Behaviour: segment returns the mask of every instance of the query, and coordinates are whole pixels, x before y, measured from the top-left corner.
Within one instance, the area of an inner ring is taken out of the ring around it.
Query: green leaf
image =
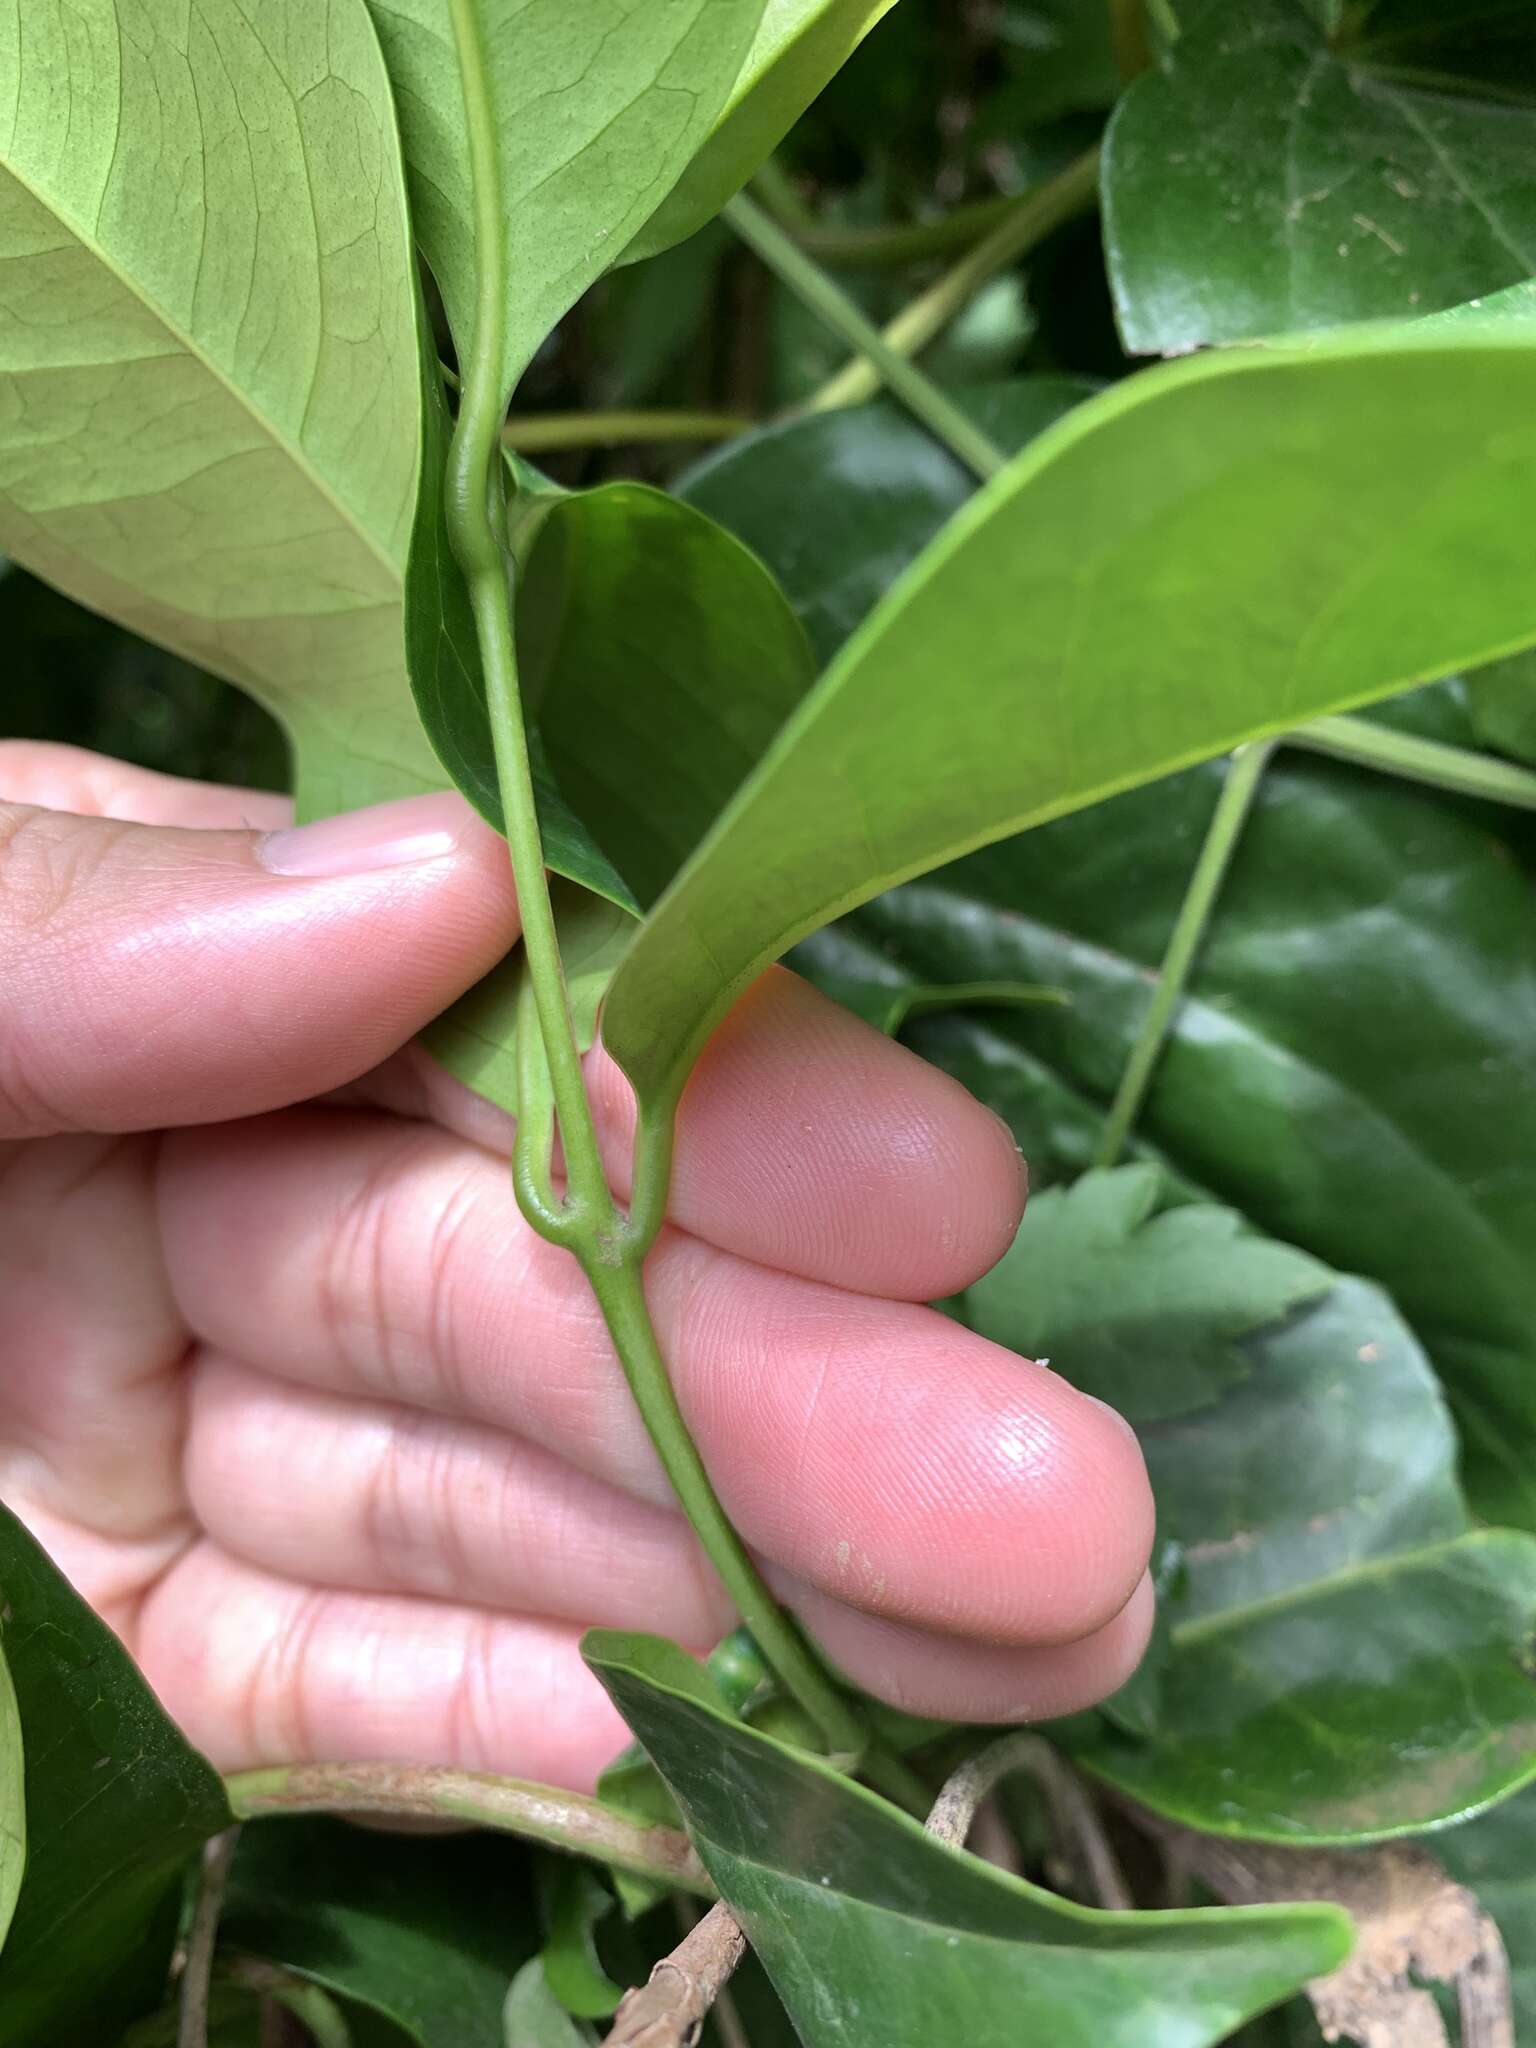
[[[1536,763],[1536,655],[1526,652],[1488,665],[1466,678],[1468,704],[1473,730],[1481,743],[1526,762]]]
[[[811,1758],[742,1725],[700,1696],[683,1652],[654,1638],[599,1631],[586,1637],[585,1655],[673,1788],[706,1866],[740,1920],[808,2048],[928,2047],[936,2041],[1036,2038],[1067,2048],[1199,2048],[1340,1961],[1348,1949],[1348,1922],[1330,1907],[1138,1914],[1101,1914],[1069,1903],[927,1836],[914,1820]]]
[[[13,86],[0,117],[0,271],[5,283],[0,369],[13,396],[0,419],[0,547],[79,600],[250,690],[282,718],[296,745],[301,808],[312,814],[443,784],[405,691],[400,642],[399,581],[415,493],[418,404],[413,265],[390,91],[362,0],[330,0],[254,20],[235,0],[209,0],[189,32],[184,10],[137,7],[127,25],[112,0],[87,0],[67,13],[13,3],[0,10],[0,74]]]
[[[504,2048],[589,2048],[595,2037],[590,2029],[577,2023],[548,1987],[543,1960],[536,1957],[519,1969],[508,1993],[504,2011]]]
[[[1536,2038],[1536,1865],[1531,1846],[1536,1837],[1536,1789],[1531,1789],[1468,1824],[1435,1835],[1424,1845],[1451,1877],[1468,1886],[1497,1923],[1510,1959],[1516,2039]]]
[[[781,581],[822,663],[827,662],[897,576],[975,490],[974,478],[964,466],[893,401],[810,414],[740,437],[690,470],[677,484],[678,493],[742,538]],[[1041,376],[968,387],[955,393],[979,428],[1012,452],[1092,393],[1094,386],[1074,377]]]
[[[1455,1479],[1455,1443],[1432,1372],[1392,1306],[1377,1290],[1350,1279],[1310,1310],[1249,1339],[1253,1375],[1215,1405],[1142,1430],[1163,1535],[1182,1562],[1165,1610],[1170,1640],[1151,1731],[1137,1738],[1105,1717],[1066,1730],[1082,1761],[1144,1804],[1207,1832],[1300,1843],[1376,1839],[1452,1820],[1510,1793],[1536,1775],[1536,1694],[1528,1651],[1536,1618],[1536,1537],[1472,1528]]]
[[[1536,513],[1536,349],[1509,327],[1419,340],[1411,328],[1360,333],[1303,348],[1203,357],[1126,380],[1047,430],[956,516],[850,641],[663,898],[617,973],[605,1010],[605,1041],[643,1097],[669,1100],[737,991],[790,944],[888,885],[983,844],[1309,716],[1358,704],[1465,661],[1491,658],[1536,638],[1536,591],[1521,538]]]
[[[443,477],[451,425],[435,342],[424,309],[420,309],[422,412],[421,484],[404,587],[404,638],[411,687],[421,724],[447,774],[499,832],[503,826],[500,795],[489,738],[480,652],[467,587],[453,555],[447,527]],[[550,869],[628,911],[637,910],[632,894],[563,798],[534,741],[532,765],[544,856]],[[523,463],[515,470],[521,517],[531,528],[566,494]]]
[[[670,193],[627,248],[622,259],[625,263],[660,252],[702,227],[765,160],[865,36],[889,12],[896,0],[769,0],[734,85],[709,134]]]
[[[0,1951],[4,1946],[22,1883],[26,1859],[26,1822],[23,1739],[18,1702],[4,1652],[4,1627],[0,1625]]]
[[[1204,344],[1372,318],[1429,313],[1529,277],[1536,268],[1536,189],[1529,171],[1536,145],[1536,109],[1509,104],[1502,91],[1450,93],[1393,72],[1389,38],[1329,42],[1297,0],[1251,0],[1244,7],[1207,6],[1173,43],[1165,68],[1145,74],[1126,94],[1108,130],[1103,177],[1106,253],[1121,333],[1131,351],[1176,353]]]
[[[220,1778],[165,1717],[119,1641],[77,1596],[13,1515],[0,1507],[0,1610],[25,1755],[25,1806],[29,1847],[20,1897],[0,1961],[0,2001],[6,2048],[56,2048],[64,2040],[108,2040],[113,2028],[149,2009],[162,1994],[170,1960],[181,1874],[201,1843],[230,1823]]]
[[[765,0],[656,0],[621,11],[570,7],[567,0],[472,0],[470,47],[458,48],[448,0],[368,0],[396,94],[417,238],[438,283],[460,359],[467,359],[473,338],[476,279],[464,78],[487,101],[498,153],[497,213],[506,226],[508,276],[514,281],[501,375],[507,396],[557,320],[640,231],[709,136],[732,91],[765,14]]]
[[[1157,1168],[1142,1165],[1088,1173],[1071,1188],[1037,1195],[1008,1254],[963,1297],[963,1318],[978,1332],[1027,1356],[1045,1356],[1073,1384],[1114,1405],[1132,1421],[1158,1421],[1207,1404],[1249,1372],[1249,1357],[1235,1342],[1327,1291],[1334,1276],[1307,1255],[1256,1234],[1236,1212],[1201,1203],[1157,1210],[1166,1186]]]
[[[421,2048],[503,2048],[502,2011],[511,1978],[537,1947],[538,1931],[525,1851],[502,1837],[485,1834],[439,1837],[385,1836],[335,1820],[281,1818],[246,1824],[231,1876],[220,1937],[230,1948],[279,1964],[393,2021]]]
[[[811,686],[816,671],[804,633],[770,572],[736,538],[694,507],[643,484],[616,483],[562,499],[544,517],[527,564],[518,629],[527,696],[556,782],[642,905],[652,902],[694,848]],[[485,772],[493,772],[489,734],[483,726],[462,740],[467,751],[478,743]]]
[[[1507,816],[1356,769],[1283,753],[1269,770],[1141,1120],[1141,1135],[1182,1181],[1341,1270],[1367,1274],[1392,1292],[1442,1376],[1462,1430],[1472,1503],[1484,1518],[1536,1529],[1536,1105],[1527,1083],[1536,1021],[1536,925],[1519,863],[1520,831]],[[1217,794],[1218,772],[1200,769],[1022,837],[886,897],[802,951],[802,963],[840,994],[862,979],[888,1004],[894,988],[992,977],[1064,986],[1072,1008],[996,1010],[914,1021],[906,1035],[1011,1122],[1039,1189],[1088,1165]],[[1471,737],[1454,694],[1441,690],[1394,707],[1394,721],[1462,745]]]
[[[569,1857],[552,1855],[539,1859],[539,1885],[546,1931],[541,1957],[544,1982],[565,2012],[584,2018],[602,2018],[613,2012],[623,1994],[623,1986],[613,1982],[603,1968],[596,1942],[596,1926],[615,1909],[615,1897],[594,1870]]]

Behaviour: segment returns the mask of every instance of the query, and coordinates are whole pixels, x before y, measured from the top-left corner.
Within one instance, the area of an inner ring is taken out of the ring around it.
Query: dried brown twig
[[[709,2010],[746,1951],[746,1937],[724,1904],[717,1904],[695,1924],[675,1949],[656,1964],[647,1983],[628,1992],[616,2011],[604,2048],[695,2048]]]

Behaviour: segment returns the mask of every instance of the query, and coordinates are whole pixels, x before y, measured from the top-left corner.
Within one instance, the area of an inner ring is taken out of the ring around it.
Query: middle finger
[[[1075,1641],[1116,1615],[1137,1586],[1151,1542],[1151,1500],[1135,1439],[1120,1420],[1049,1372],[916,1305],[874,1299],[768,1270],[674,1233],[663,1238],[647,1267],[647,1293],[683,1409],[724,1502],[746,1541],[797,1578],[874,1616],[1009,1645]],[[302,1110],[168,1139],[161,1194],[167,1263],[186,1320],[205,1342],[300,1383],[463,1417],[523,1435],[612,1486],[664,1506],[670,1498],[577,1265],[522,1225],[500,1163],[446,1135],[384,1117]]]

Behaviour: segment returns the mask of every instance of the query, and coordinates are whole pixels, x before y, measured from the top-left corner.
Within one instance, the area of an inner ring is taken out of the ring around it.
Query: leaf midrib
[[[1522,1531],[1469,1527],[1459,1534],[1429,1544],[1348,1565],[1284,1590],[1232,1606],[1175,1626],[1169,1631],[1175,1648],[1184,1647],[1266,1615],[1331,1594],[1334,1590],[1413,1569],[1455,1550],[1481,1547],[1490,1539],[1524,1538]],[[1526,1539],[1536,1555],[1536,1537]]]
[[[181,352],[197,364],[231,396],[269,442],[283,452],[321,500],[328,505],[347,528],[360,537],[399,589],[402,584],[402,565],[384,547],[370,527],[358,519],[302,448],[262,411],[204,347],[112,258],[97,238],[83,229],[7,156],[0,159],[0,170],[24,191],[140,305],[176,342]],[[306,405],[313,395],[313,378]]]

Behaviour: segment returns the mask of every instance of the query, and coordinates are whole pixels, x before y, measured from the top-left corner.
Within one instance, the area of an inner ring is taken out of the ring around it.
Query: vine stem
[[[836,283],[798,247],[792,236],[745,194],[737,194],[723,212],[740,237],[799,298],[874,366],[872,390],[882,381],[934,435],[979,476],[989,477],[1004,465],[1003,454],[956,403],[891,344]]]
[[[697,411],[640,409],[584,412],[561,412],[508,416],[502,432],[506,444],[521,453],[533,453],[634,443],[685,441],[723,441],[750,430],[760,423],[747,415]]]
[[[225,1781],[231,1809],[240,1819],[327,1813],[451,1821],[509,1833],[712,1899],[715,1892],[684,1833],[666,1826],[636,1824],[593,1798],[534,1783],[448,1767],[405,1766],[366,1762],[273,1766],[239,1773]]]
[[[1325,716],[1286,732],[1283,743],[1433,787],[1518,808],[1536,810],[1536,772],[1476,751],[1397,732],[1388,727],[1348,716]]]
[[[215,1947],[226,1887],[241,1829],[235,1825],[208,1842],[204,1847],[197,1895],[188,1936],[179,2001],[177,2048],[207,2048],[210,1992]]]
[[[567,1190],[559,1201],[525,1148],[514,1176],[514,1191],[530,1227],[575,1254],[601,1308],[634,1398],[685,1514],[766,1660],[821,1733],[832,1757],[845,1768],[855,1768],[867,1746],[863,1722],[825,1673],[796,1623],[774,1600],[719,1502],[680,1413],[645,1302],[641,1266],[665,1209],[665,1186],[655,1189],[656,1167],[665,1170],[669,1150],[651,1128],[651,1183],[641,1215],[622,1218],[609,1188],[587,1095],[545,871],[517,673],[508,558],[503,543],[506,480],[499,446],[506,403],[506,312],[508,284],[496,140],[476,0],[450,0],[472,178],[477,282],[473,343],[462,366],[459,411],[448,454],[444,504],[450,540],[468,587],[482,663],[505,829],[522,920],[525,969],[547,1069],[536,1090],[542,1112],[552,1103],[565,1158]]]
[[[1215,906],[1226,873],[1276,741],[1265,740],[1242,745],[1231,756],[1227,776],[1172,932],[1151,1000],[1125,1066],[1093,1162],[1100,1168],[1114,1166],[1136,1121]]]
[[[949,270],[909,304],[878,334],[883,349],[904,363],[935,338],[998,271],[1033,248],[1051,231],[1089,206],[1096,194],[1101,151],[1096,144],[1056,175],[1015,199],[993,227]],[[807,400],[806,411],[821,411],[861,402],[875,396],[883,380],[904,397],[879,356],[855,341],[859,356],[826,382]]]

